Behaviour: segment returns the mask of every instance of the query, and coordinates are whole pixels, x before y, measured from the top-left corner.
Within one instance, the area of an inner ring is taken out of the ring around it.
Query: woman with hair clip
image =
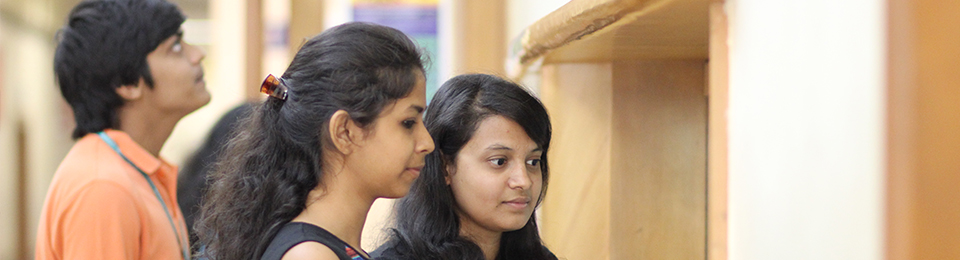
[[[434,145],[422,123],[421,116],[426,104],[424,70],[420,54],[413,42],[400,31],[387,27],[363,23],[349,23],[329,29],[306,42],[296,55],[285,73],[279,79],[269,75],[261,90],[271,96],[252,110],[252,115],[242,121],[240,130],[230,142],[211,179],[210,189],[205,199],[197,229],[204,256],[211,259],[370,259],[360,247],[361,232],[368,211],[375,199],[403,197],[419,174],[424,162],[424,156],[433,150]]]
[[[558,259],[542,243],[533,213],[542,200],[547,186],[548,174],[547,153],[551,137],[551,123],[541,102],[518,85],[490,75],[475,74],[454,77],[445,83],[433,98],[423,120],[438,149],[427,156],[422,176],[415,181],[408,195],[396,204],[396,225],[388,241],[373,254],[378,259],[447,259],[494,260],[521,259],[525,260]]]

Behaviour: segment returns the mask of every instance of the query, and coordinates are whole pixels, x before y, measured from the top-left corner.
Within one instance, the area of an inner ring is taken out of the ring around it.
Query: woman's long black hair
[[[549,177],[547,154],[552,132],[549,117],[541,102],[517,84],[490,75],[473,74],[454,77],[445,83],[432,99],[425,115],[424,123],[436,145],[435,151],[427,155],[421,176],[413,183],[410,192],[396,204],[396,224],[383,250],[378,250],[382,259],[472,259],[483,260],[484,256],[479,246],[465,237],[460,236],[460,222],[456,210],[457,206],[451,187],[445,183],[446,163],[453,163],[459,151],[471,138],[482,120],[491,116],[502,116],[518,123],[543,151],[541,158],[542,188],[537,207],[541,202],[546,191]],[[518,230],[503,233],[500,243],[500,249],[496,259],[503,260],[521,259],[525,260],[556,259],[542,244],[535,218],[532,214],[525,226]]]
[[[409,94],[412,90],[419,74],[424,72],[421,53],[409,38],[396,29],[365,23],[348,23],[327,30],[306,42],[281,78],[289,90],[287,99],[270,98],[253,109],[252,115],[242,121],[241,130],[231,141],[211,178],[210,189],[202,207],[201,218],[195,227],[200,239],[199,247],[205,247],[202,257],[221,260],[236,259],[259,259],[280,228],[305,210],[308,192],[322,185],[322,153],[333,152],[326,129],[333,113],[344,109],[355,123],[368,128],[385,106]]]

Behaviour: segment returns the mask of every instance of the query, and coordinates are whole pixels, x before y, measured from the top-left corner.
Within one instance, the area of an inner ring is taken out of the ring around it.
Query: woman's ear
[[[364,129],[358,125],[356,123],[345,110],[338,110],[331,117],[329,125],[329,135],[331,138],[334,145],[340,153],[346,155],[352,153],[352,152],[363,138],[364,133]]]
[[[349,124],[352,124],[352,120],[347,112],[343,110],[337,110],[331,117],[328,127],[329,135],[335,148],[342,154],[348,154],[352,152],[353,146],[353,141],[351,137]]]
[[[454,163],[447,161],[449,160],[444,159],[444,163],[446,171],[446,173],[444,176],[446,184],[449,185],[451,184],[451,179],[452,175],[456,173],[456,167]]]

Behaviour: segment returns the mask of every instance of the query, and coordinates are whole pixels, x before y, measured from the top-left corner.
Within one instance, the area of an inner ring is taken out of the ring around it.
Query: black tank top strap
[[[337,255],[340,260],[344,260],[367,259],[360,256],[358,259],[359,254],[345,242],[341,240],[323,228],[308,223],[296,222],[291,222],[284,225],[274,238],[263,254],[260,260],[280,260],[286,252],[296,245],[305,242],[318,242],[328,247]]]

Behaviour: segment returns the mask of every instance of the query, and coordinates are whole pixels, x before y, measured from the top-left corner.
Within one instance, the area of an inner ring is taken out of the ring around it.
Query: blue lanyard
[[[168,209],[157,188],[149,176],[142,170],[138,167],[121,152],[115,141],[108,136],[105,132],[102,131],[97,133],[103,141],[109,145],[119,156],[140,173],[146,180],[152,189],[154,194],[160,203],[173,230],[177,239],[178,245],[180,248],[184,260],[189,259],[188,252],[184,247],[179,233]]]

